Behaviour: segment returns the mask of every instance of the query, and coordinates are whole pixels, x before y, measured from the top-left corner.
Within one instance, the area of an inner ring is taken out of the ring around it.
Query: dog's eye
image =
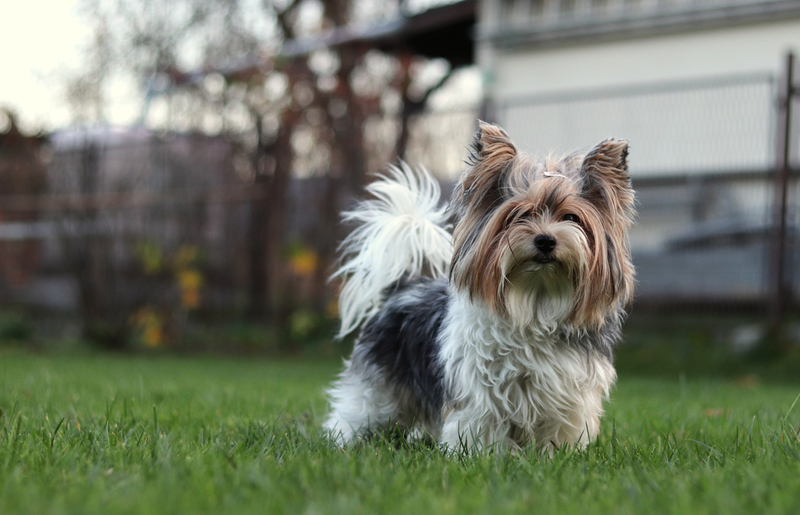
[[[576,224],[580,222],[580,220],[578,216],[573,214],[566,214],[562,217],[562,221],[576,223]]]
[[[528,212],[526,212],[518,215],[514,222],[517,223],[522,223],[529,222],[532,218],[532,213]]]

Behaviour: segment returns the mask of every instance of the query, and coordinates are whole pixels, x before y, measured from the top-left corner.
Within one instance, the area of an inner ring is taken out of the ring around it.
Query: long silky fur
[[[551,450],[565,444],[585,445],[598,434],[603,402],[617,376],[612,364],[593,342],[586,346],[570,344],[566,334],[554,327],[555,320],[546,321],[542,326],[534,325],[522,331],[507,319],[499,318],[486,306],[470,300],[467,294],[456,295],[441,341],[441,357],[445,367],[444,374],[449,400],[439,438],[445,448],[459,452],[470,452],[489,449],[504,450],[524,447],[535,443],[542,449]],[[580,340],[603,338],[599,332],[580,334]]]
[[[356,228],[343,242],[340,251],[346,258],[332,277],[345,279],[339,299],[339,307],[341,322],[338,336],[343,337],[352,332],[378,312],[383,290],[403,277],[419,277],[427,265],[434,277],[446,276],[452,254],[452,237],[446,228],[447,216],[445,207],[440,207],[440,188],[436,180],[423,169],[416,172],[403,162],[399,167],[390,167],[388,175],[372,182],[365,190],[374,198],[362,202],[354,210],[343,214],[343,221],[358,224]]]
[[[452,240],[445,228],[447,214],[438,207],[438,188],[429,176],[412,174],[407,167],[393,170],[391,177],[372,184],[369,190],[376,199],[363,203],[345,218],[362,224],[343,244],[349,259],[336,274],[348,278],[340,302],[342,313],[341,336],[361,326],[362,330],[343,372],[329,390],[331,411],[323,426],[341,446],[393,424],[409,429],[409,435],[429,434],[450,452],[518,449],[530,444],[549,451],[563,445],[585,445],[597,436],[605,400],[616,378],[612,356],[627,305],[632,298],[634,273],[626,235],[635,215],[633,193],[627,171],[627,141],[605,140],[588,152],[537,161],[519,152],[501,128],[481,122],[470,153],[469,166],[454,191],[449,208],[454,225]],[[548,255],[537,249],[533,239],[545,233],[558,243]]]

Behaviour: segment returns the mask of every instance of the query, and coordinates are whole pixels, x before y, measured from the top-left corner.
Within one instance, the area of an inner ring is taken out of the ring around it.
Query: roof
[[[474,64],[474,30],[477,12],[477,0],[464,0],[453,3],[433,8],[414,15],[401,15],[393,19],[370,26],[346,26],[332,29],[318,38],[288,41],[284,45],[281,53],[288,57],[300,56],[322,48],[361,44],[392,53],[405,51],[430,58],[445,58],[455,67]]]
[[[199,84],[210,73],[219,73],[229,80],[245,80],[254,75],[262,75],[271,68],[276,57],[292,58],[302,56],[319,49],[349,45],[362,45],[389,53],[407,52],[425,57],[446,59],[455,68],[474,64],[474,34],[477,17],[477,0],[462,0],[426,10],[417,14],[402,14],[388,21],[366,26],[347,26],[331,29],[319,37],[285,42],[278,57],[262,53],[247,54],[238,60],[214,67],[188,71],[183,71],[173,67],[162,68],[147,84],[146,98],[141,120],[145,117],[152,99],[174,88]]]
[[[678,32],[788,19],[800,16],[800,2],[793,0],[697,0],[678,2],[672,0],[636,0],[624,3],[601,2],[596,5],[592,2],[569,3],[562,0],[561,5],[567,7],[554,16],[542,11],[519,12],[512,10],[503,11],[497,24],[483,24],[476,38],[489,41],[499,47],[571,45],[591,42]]]

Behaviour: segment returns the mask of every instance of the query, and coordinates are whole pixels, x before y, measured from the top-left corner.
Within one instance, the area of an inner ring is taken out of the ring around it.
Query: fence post
[[[780,329],[784,321],[790,292],[786,283],[787,209],[788,184],[790,173],[792,98],[795,93],[793,84],[794,54],[790,51],[786,56],[784,74],[779,89],[776,135],[776,159],[774,208],[770,287],[771,304],[770,309],[771,323],[774,337],[779,338]],[[776,349],[781,351],[782,344],[775,341]]]

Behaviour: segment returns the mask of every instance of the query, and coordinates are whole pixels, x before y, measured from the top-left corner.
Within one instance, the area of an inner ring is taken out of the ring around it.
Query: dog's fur
[[[341,337],[361,327],[351,358],[330,390],[331,412],[323,427],[342,445],[395,423],[416,434],[429,433],[451,452],[515,449],[531,444],[550,451],[564,444],[586,445],[598,434],[603,402],[616,378],[611,350],[619,339],[624,310],[633,295],[634,274],[626,236],[636,212],[627,167],[627,141],[606,140],[587,152],[538,161],[518,152],[502,128],[481,122],[472,147],[469,166],[456,187],[448,211],[438,207],[439,187],[431,177],[403,166],[366,188],[374,196],[344,218],[360,224],[343,244],[345,260],[337,275],[346,279],[340,299]],[[452,235],[446,230],[449,215],[455,225]]]

